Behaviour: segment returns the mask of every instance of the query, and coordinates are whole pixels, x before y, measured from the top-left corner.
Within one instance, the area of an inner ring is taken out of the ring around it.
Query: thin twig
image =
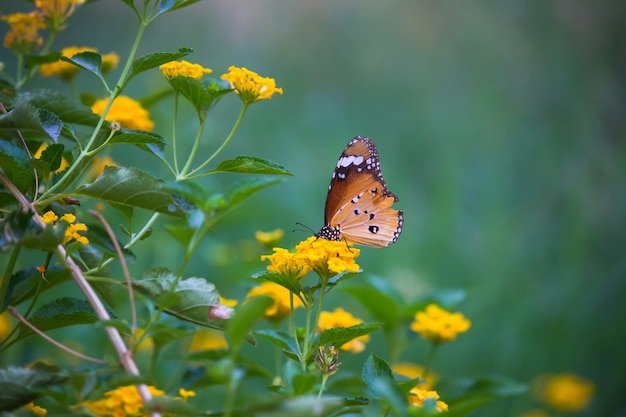
[[[65,351],[70,354],[82,359],[92,362],[102,364],[107,364],[107,362],[102,360],[85,355],[70,348],[53,339],[49,336],[40,330],[23,317],[13,306],[8,306],[7,311],[15,317],[22,323],[28,327],[34,332],[52,344],[60,349]]]
[[[123,254],[122,249],[112,229],[108,223],[100,213],[94,210],[89,210],[88,213],[99,221],[105,228],[114,246],[120,262],[128,288],[129,296],[129,300],[132,316],[132,325],[131,329],[132,335],[131,342],[129,348],[131,351],[136,337],[137,322],[136,305],[135,307],[134,293],[132,288],[131,279],[127,264]]]

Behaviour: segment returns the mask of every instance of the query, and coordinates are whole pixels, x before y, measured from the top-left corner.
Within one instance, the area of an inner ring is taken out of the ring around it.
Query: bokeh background
[[[574,372],[593,381],[596,389],[591,406],[579,415],[626,416],[624,397],[626,386],[626,167],[625,140],[626,38],[623,27],[626,5],[623,1],[512,1],[452,2],[321,0],[317,1],[209,0],[164,16],[148,29],[139,53],[194,48],[190,59],[223,74],[230,65],[244,66],[275,79],[285,94],[252,106],[224,158],[252,154],[283,164],[295,174],[284,183],[262,192],[226,216],[200,250],[187,272],[212,280],[230,299],[244,296],[250,274],[262,268],[252,236],[256,230],[286,229],[285,248],[305,238],[305,233],[290,233],[297,221],[316,229],[322,225],[325,195],[335,161],[350,138],[358,134],[376,140],[385,177],[405,213],[404,232],[395,246],[382,250],[364,248],[359,263],[367,274],[385,278],[409,300],[441,289],[464,289],[469,296],[457,308],[473,321],[471,331],[441,350],[435,366],[441,376],[504,375],[529,384],[542,373]],[[106,0],[79,9],[55,45],[95,46],[103,53],[115,50],[122,58],[129,50],[138,25],[134,16],[123,3]],[[181,251],[163,232],[137,247],[133,274],[158,265],[177,267]],[[220,104],[211,117],[202,151],[209,155],[234,122],[240,104],[233,96]],[[534,405],[530,394],[496,402],[474,415],[519,415]],[[151,71],[132,82],[127,93],[139,99],[167,88],[159,71]],[[151,109],[157,132],[169,137],[172,103],[166,101]],[[338,291],[328,303],[345,307],[367,319],[365,311]],[[233,180],[231,175],[207,179],[202,183],[218,192]],[[192,138],[197,127],[190,109],[180,131]],[[147,155],[138,164],[168,178],[156,160]],[[121,164],[137,164],[122,148],[112,155]],[[29,7],[27,3],[2,2],[2,13]],[[420,361],[426,350],[407,352],[403,359]],[[94,81],[83,73],[77,82],[93,88]],[[12,58],[3,51],[0,58],[7,63]]]

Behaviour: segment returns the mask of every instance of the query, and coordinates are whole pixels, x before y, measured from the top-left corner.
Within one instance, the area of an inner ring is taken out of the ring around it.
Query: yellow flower
[[[281,248],[274,248],[274,254],[261,256],[261,261],[269,260],[271,264],[267,266],[267,270],[271,272],[284,274],[298,279],[304,277],[311,269],[307,262],[297,253],[292,253],[285,249]]]
[[[424,401],[428,399],[432,399],[436,400],[436,408],[439,412],[443,412],[448,411],[448,405],[444,402],[439,400],[439,394],[435,391],[430,391],[414,387],[409,393],[408,399],[410,404],[417,407],[423,407]]]
[[[208,68],[205,68],[198,64],[193,64],[183,59],[181,62],[174,61],[158,66],[167,80],[177,77],[187,77],[199,80],[206,74],[210,74],[212,70]]]
[[[40,159],[43,153],[48,146],[48,144],[44,143],[43,142],[35,153],[33,157],[36,159]],[[61,162],[61,163],[58,169],[53,172],[58,173],[59,173],[65,170],[69,165],[67,161],[63,156]]]
[[[79,71],[79,67],[71,63],[60,60],[52,63],[43,64],[39,67],[39,71],[42,76],[45,77],[57,76],[66,81],[73,79]],[[80,47],[71,46],[62,49],[61,53],[64,57],[71,58],[75,55],[82,52],[97,52],[97,49],[92,47]]]
[[[9,334],[11,330],[11,323],[8,312],[4,312],[6,313],[0,314],[0,341],[4,341],[4,340]],[[1,277],[0,279],[0,283],[2,281]]]
[[[431,304],[427,306],[425,311],[416,312],[415,321],[411,323],[410,327],[412,331],[419,333],[421,337],[434,343],[444,342],[454,340],[458,334],[465,332],[470,328],[471,322],[460,313],[451,313],[434,304]]]
[[[86,224],[76,223],[76,216],[69,213],[65,214],[59,219],[57,215],[52,211],[48,211],[42,215],[42,220],[47,224],[55,225],[59,220],[68,224],[65,230],[64,239],[62,243],[64,245],[74,240],[84,245],[88,245],[89,241],[87,238],[79,233],[87,230]]]
[[[180,388],[179,390],[179,394],[182,399],[185,400],[190,397],[195,397],[196,395],[197,394],[193,391],[184,389],[185,388]]]
[[[227,340],[225,339],[224,332],[213,329],[201,329],[195,333],[189,350],[192,352],[216,350],[227,350],[229,346]]]
[[[220,303],[227,306],[228,307],[234,307],[237,305],[238,301],[234,299],[229,299],[225,298],[220,295],[219,298]]]
[[[115,121],[120,123],[123,128],[147,131],[152,131],[154,124],[150,119],[149,112],[142,107],[140,103],[127,96],[118,96],[111,106],[105,118],[109,122]],[[98,115],[102,115],[108,102],[108,97],[95,102],[92,106],[91,110]]]
[[[35,0],[36,7],[40,9],[41,13],[44,15],[49,28],[54,32],[57,32],[65,29],[65,22],[73,13],[77,5],[83,4],[86,0]]]
[[[276,93],[283,94],[282,88],[277,88],[274,79],[260,76],[256,73],[245,68],[241,68],[230,66],[227,73],[220,77],[229,82],[235,93],[239,95],[244,102],[249,103],[262,100],[269,99]]]
[[[282,238],[284,234],[283,230],[279,228],[275,229],[275,230],[268,232],[259,231],[255,232],[255,237],[258,242],[262,245],[268,248],[271,248],[278,244],[278,243]]]
[[[83,406],[87,408],[96,415],[101,416],[129,417],[142,416],[143,401],[135,385],[131,385],[121,387],[105,393],[104,398],[93,401],[87,401],[81,404]],[[148,386],[148,390],[153,397],[165,395],[163,391],[157,389],[153,386]]]
[[[345,272],[357,272],[361,269],[355,260],[361,254],[359,249],[349,247],[344,241],[332,241],[312,236],[296,245],[296,250],[298,254],[309,266],[312,269],[322,277],[328,277]]]
[[[431,389],[434,385],[436,378],[431,371],[425,378],[423,378],[424,372],[424,367],[415,364],[409,363],[397,363],[392,366],[392,370],[397,374],[408,378],[413,379],[419,378],[421,382],[416,385],[422,389],[427,390]]]
[[[349,327],[362,324],[363,320],[355,317],[341,308],[337,308],[334,312],[321,312],[318,324],[317,332],[320,333],[324,330],[334,328]],[[365,348],[365,343],[370,341],[370,335],[363,335],[349,341],[340,346],[340,349],[344,350],[348,350],[354,353],[361,353]]]
[[[119,56],[114,52],[110,52],[110,53],[102,55],[102,59],[101,72],[106,75],[107,73],[116,68],[119,62]]]
[[[572,373],[565,373],[553,375],[544,375],[539,378],[535,384],[536,397],[548,404],[556,410],[566,412],[577,412],[582,410],[588,405],[592,398],[594,391],[594,386],[593,382]]]
[[[262,285],[252,288],[247,294],[246,299],[263,295],[273,297],[274,302],[265,312],[263,317],[274,321],[278,321],[288,316],[291,312],[291,303],[290,305],[291,294],[289,290],[273,282],[265,281],[260,284]],[[293,302],[294,308],[304,307],[302,301],[295,295],[293,295]]]
[[[41,407],[36,405],[32,402],[24,406],[25,409],[30,411],[33,414],[39,417],[45,417],[47,414],[47,410]]]
[[[42,15],[36,11],[29,13],[17,13],[1,16],[0,19],[8,23],[10,27],[4,39],[4,47],[11,49],[17,53],[22,54],[31,52],[37,47],[41,46],[43,42],[43,38],[39,34],[39,29],[45,28]]]

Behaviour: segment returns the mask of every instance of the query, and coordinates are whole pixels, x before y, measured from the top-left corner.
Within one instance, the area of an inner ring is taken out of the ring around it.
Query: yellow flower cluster
[[[104,398],[93,401],[87,401],[81,404],[90,410],[94,414],[98,416],[132,417],[137,416],[142,416],[143,401],[135,385],[127,385],[105,393]],[[164,395],[164,391],[159,390],[153,386],[148,386],[148,390],[152,396],[160,396]]]
[[[183,60],[180,62],[174,61],[158,66],[167,80],[177,77],[188,77],[200,80],[205,74],[209,74],[213,71],[209,68],[205,68],[198,64],[193,64],[187,61]]]
[[[34,415],[38,417],[45,417],[47,414],[47,410],[41,407],[36,405],[32,402],[24,406],[24,410],[25,409],[29,411]]]
[[[82,223],[76,223],[76,216],[70,213],[66,213],[59,219],[67,224],[67,227],[65,231],[64,239],[62,243],[64,245],[74,240],[84,245],[88,245],[89,242],[88,238],[78,233],[88,230],[87,229],[86,225]],[[42,220],[47,224],[57,225],[56,224],[59,218],[53,211],[48,211],[42,216]]]
[[[313,269],[320,277],[327,278],[347,271],[352,272],[357,272],[360,268],[355,259],[360,255],[360,250],[355,248],[350,247],[343,242],[326,240],[315,236],[312,236],[296,245],[296,251],[292,253],[285,249],[281,248],[274,248],[274,254],[261,256],[261,261],[269,260],[271,264],[267,266],[267,271],[285,274],[297,278],[301,278]]]
[[[435,376],[433,376],[432,372],[427,375],[426,378],[423,377],[425,369],[422,366],[411,363],[397,363],[392,366],[393,371],[397,374],[411,379],[420,378],[420,383],[416,385],[423,389],[427,390],[431,389],[434,385],[435,381]]]
[[[35,48],[41,46],[43,42],[43,38],[39,34],[39,30],[45,28],[45,24],[43,20],[43,16],[37,10],[29,13],[17,13],[1,16],[0,19],[8,23],[10,28],[5,36],[3,45],[7,48],[15,51],[19,53],[26,53],[30,52]]]
[[[544,375],[539,378],[535,385],[536,397],[548,404],[556,410],[564,412],[577,412],[582,410],[587,407],[592,398],[594,391],[594,386],[593,382],[572,373],[565,373],[553,375]]]
[[[60,60],[52,63],[42,64],[39,68],[40,74],[44,77],[56,76],[66,81],[72,80],[79,71],[79,67],[71,63]],[[116,67],[119,61],[118,55],[114,53],[110,53],[102,56],[102,64],[101,71],[106,74],[109,71]],[[72,46],[61,49],[61,54],[67,58],[71,58],[75,55],[82,52],[98,52],[97,48],[89,47],[81,47]]]
[[[318,324],[317,332],[320,333],[324,330],[332,328],[347,327],[358,325],[363,323],[363,320],[355,317],[353,315],[341,308],[337,308],[332,312],[321,312]],[[365,344],[370,341],[370,335],[364,335],[356,338],[343,344],[339,349],[351,351],[353,353],[361,353],[365,348]]]
[[[140,103],[127,96],[118,96],[110,107],[105,119],[110,122],[115,121],[119,123],[124,128],[137,130],[150,131],[154,128],[154,122],[150,119],[150,115],[148,111],[142,107]],[[102,115],[108,102],[108,98],[98,100],[92,105],[91,110],[98,115]]]
[[[448,411],[448,405],[444,402],[439,400],[439,394],[435,391],[431,391],[420,388],[416,386],[410,390],[408,398],[409,402],[412,406],[423,407],[424,401],[428,399],[432,399],[436,400],[436,408],[439,412],[443,412]]]
[[[244,67],[240,68],[231,65],[228,73],[221,76],[221,78],[229,82],[231,86],[245,103],[250,103],[271,98],[276,93],[283,94],[282,88],[277,88],[275,80],[272,78],[259,76],[261,75]]]
[[[465,332],[470,328],[471,322],[460,313],[451,313],[434,304],[431,304],[426,307],[425,311],[416,313],[415,317],[415,321],[411,323],[410,327],[412,331],[419,333],[421,337],[432,342],[437,343],[454,340],[458,334]]]
[[[271,248],[278,244],[278,243],[282,238],[285,232],[279,228],[272,231],[268,232],[259,231],[255,232],[255,237],[258,242],[262,245],[266,247]]]
[[[48,27],[53,31],[60,31],[65,29],[65,22],[73,13],[77,5],[83,4],[86,0],[35,0],[35,5],[41,12],[45,18]]]
[[[291,294],[288,289],[273,282],[267,281],[261,283],[261,285],[253,288],[247,294],[246,299],[257,296],[269,296],[275,301],[265,312],[263,317],[274,321],[278,321],[289,315],[291,311]],[[303,303],[295,294],[293,297],[294,309],[296,308],[303,307]]]

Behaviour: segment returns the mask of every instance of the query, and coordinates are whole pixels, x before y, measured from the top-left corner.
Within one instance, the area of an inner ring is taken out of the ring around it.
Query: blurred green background
[[[250,284],[245,279],[262,267],[252,240],[254,230],[286,229],[285,248],[307,237],[291,231],[297,221],[316,229],[322,226],[324,201],[333,166],[350,137],[367,135],[377,142],[384,176],[405,214],[404,232],[398,242],[387,250],[363,249],[359,262],[366,273],[386,278],[410,300],[438,289],[462,288],[468,292],[467,300],[457,308],[473,321],[471,330],[441,350],[435,365],[437,374],[450,377],[501,374],[529,383],[541,373],[573,372],[595,381],[596,391],[592,405],[580,415],[626,416],[626,303],[626,195],[625,191],[626,39],[623,27],[626,5],[623,1],[514,1],[450,2],[321,0],[317,1],[208,0],[163,17],[148,29],[139,54],[189,47],[196,51],[187,59],[224,74],[230,65],[243,66],[276,79],[285,95],[253,105],[223,158],[239,155],[257,155],[283,164],[296,175],[242,204],[219,224],[188,269],[188,274],[208,277],[230,298],[241,298]],[[78,11],[55,46],[96,46],[102,54],[114,50],[123,58],[129,50],[137,28],[135,16],[120,2],[98,1]],[[131,267],[135,276],[151,266],[177,267],[181,249],[163,232],[137,247],[138,262]],[[240,103],[232,96],[218,106],[208,126],[204,151],[208,156],[233,125]],[[492,404],[475,415],[518,415],[532,407],[531,394]],[[138,99],[167,88],[159,71],[152,71],[132,82],[127,93]],[[171,101],[151,109],[157,133],[170,137]],[[329,305],[343,305],[367,319],[365,311],[339,292],[330,296]],[[156,160],[144,155],[140,164],[169,179]],[[224,176],[203,181],[208,188],[222,189],[233,177]],[[180,131],[192,138],[196,127],[191,110]],[[122,164],[137,164],[122,148],[112,155]],[[425,349],[405,352],[404,360],[423,361]],[[82,74],[78,81],[92,87],[93,80]],[[49,79],[33,84],[50,85]],[[3,51],[2,60],[13,59]]]

